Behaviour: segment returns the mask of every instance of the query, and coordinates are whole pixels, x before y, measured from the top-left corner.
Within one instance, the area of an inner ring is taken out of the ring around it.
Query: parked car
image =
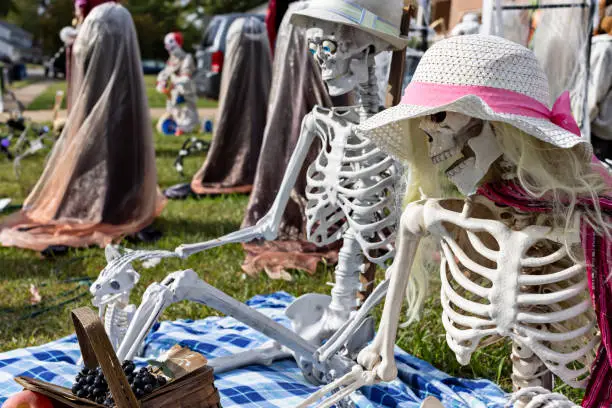
[[[146,75],[155,75],[162,71],[163,70],[165,66],[165,62],[160,60],[144,60],[142,61],[143,73]]]
[[[233,13],[232,14],[216,15],[210,22],[205,32],[201,43],[196,53],[196,58],[198,70],[195,76],[195,81],[199,95],[216,100],[219,98],[219,93],[225,53],[227,32],[233,21],[241,17],[246,17],[253,16],[259,19],[263,22],[265,18],[263,14]]]

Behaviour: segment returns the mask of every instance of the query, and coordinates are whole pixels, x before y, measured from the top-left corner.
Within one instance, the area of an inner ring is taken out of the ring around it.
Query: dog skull
[[[345,25],[332,23],[319,20],[314,20],[306,33],[310,51],[321,68],[322,78],[327,84],[330,95],[335,96],[341,95],[349,92],[368,80],[368,56],[389,47],[384,41],[375,38],[367,33]]]
[[[486,174],[493,163],[501,156],[502,152],[489,122],[474,118],[458,113],[445,111],[421,118],[420,127],[428,136],[430,145],[430,158],[435,165],[452,159],[452,164],[444,172],[463,195],[470,195],[475,193],[479,183]]]

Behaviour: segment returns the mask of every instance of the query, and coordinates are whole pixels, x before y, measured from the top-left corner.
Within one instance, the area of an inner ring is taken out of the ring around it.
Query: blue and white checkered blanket
[[[418,408],[422,400],[431,394],[442,401],[445,407],[503,407],[506,400],[506,394],[494,384],[486,380],[466,380],[452,377],[436,369],[429,364],[396,348],[399,376],[394,382],[363,388],[352,397],[358,407],[387,407]],[[222,397],[221,403],[224,408],[237,407],[294,407],[317,389],[304,380],[296,364],[290,360],[276,362],[271,367],[253,366],[216,376],[215,383]],[[211,317],[200,321],[183,320],[158,324],[146,339],[145,358],[137,359],[138,365],[144,365],[147,357],[155,357],[178,342],[211,358],[240,352],[261,345],[269,339],[232,318]],[[80,368],[76,364],[81,355],[74,335],[40,346],[0,353],[0,403],[22,388],[13,381],[14,376],[25,375],[69,387]],[[294,297],[281,292],[265,296],[257,296],[246,303],[283,324],[290,325],[283,312]]]

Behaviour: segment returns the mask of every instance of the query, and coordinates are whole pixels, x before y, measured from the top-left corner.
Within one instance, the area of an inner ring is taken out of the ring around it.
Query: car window
[[[221,21],[220,19],[216,19],[212,21],[211,22],[206,31],[203,40],[202,45],[204,48],[212,46],[214,43],[215,38],[219,29],[221,25]]]

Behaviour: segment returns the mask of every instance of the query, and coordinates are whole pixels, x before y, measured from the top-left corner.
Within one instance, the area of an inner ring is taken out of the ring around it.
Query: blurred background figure
[[[227,36],[226,54],[220,92],[220,103],[216,117],[216,127],[211,146],[204,164],[192,179],[191,190],[198,195],[209,194],[250,193],[254,180],[266,122],[266,113],[272,77],[272,61],[265,24],[255,17],[238,18],[232,23]],[[167,191],[168,198],[173,196]]]
[[[591,57],[591,71],[589,93],[589,116],[591,123],[591,141],[596,156],[601,160],[612,159],[612,5],[610,0],[600,2],[601,21],[592,40]]]
[[[451,31],[449,35],[450,36],[464,35],[477,34],[480,32],[481,23],[480,22],[480,16],[478,13],[470,12],[464,15],[460,23],[457,24]]]
[[[21,211],[6,218],[0,225],[0,244],[44,251],[62,252],[68,247],[104,246],[129,234],[136,234],[142,240],[153,240],[160,237],[156,231],[146,228],[162,210],[164,201],[157,188],[156,168],[150,115],[146,95],[136,31],[130,14],[123,6],[112,2],[94,7],[85,1],[83,21],[73,46],[72,93],[73,106],[62,134],[50,156],[42,175],[26,200]]]
[[[276,42],[277,34],[279,30],[285,14],[287,11],[290,3],[291,3],[297,0],[268,0],[268,9],[266,15],[265,21],[269,39],[271,48],[274,54],[274,52]]]
[[[157,81],[157,91],[167,95],[169,102],[169,112],[176,123],[176,128],[175,135],[179,136],[185,133],[190,133],[196,131],[200,125],[197,107],[197,99],[196,86],[193,77],[196,70],[196,66],[195,61],[192,55],[184,51],[183,46],[183,35],[177,31],[166,35],[164,39],[164,44],[166,49],[170,55],[165,68],[159,73]]]

